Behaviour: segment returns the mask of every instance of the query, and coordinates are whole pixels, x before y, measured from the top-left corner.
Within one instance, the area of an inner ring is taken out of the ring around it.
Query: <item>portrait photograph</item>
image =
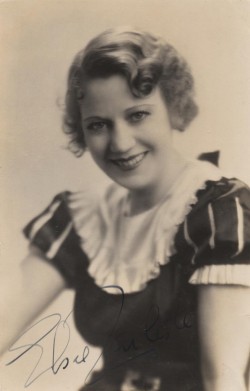
[[[250,71],[250,1],[242,0],[8,0],[0,2],[0,188],[0,391],[204,391],[250,391]]]

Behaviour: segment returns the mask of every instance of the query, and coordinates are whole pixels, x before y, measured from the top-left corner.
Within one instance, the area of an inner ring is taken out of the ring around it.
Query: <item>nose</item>
[[[135,146],[136,142],[134,135],[133,130],[125,121],[117,123],[116,123],[112,130],[110,137],[110,151],[114,153],[124,153],[130,150]]]

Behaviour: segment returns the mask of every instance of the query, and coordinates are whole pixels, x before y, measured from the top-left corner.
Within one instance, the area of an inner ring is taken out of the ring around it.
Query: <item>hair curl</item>
[[[172,127],[183,132],[199,111],[193,98],[194,94],[194,80],[186,62],[170,44],[166,43],[163,39],[143,31],[122,28],[106,30],[90,41],[85,49],[77,53],[69,70],[65,102],[64,123],[64,132],[70,137],[69,148],[77,156],[81,156],[86,147],[81,123],[80,102],[84,96],[84,82],[96,78],[106,78],[115,74],[122,74],[126,79],[132,94],[139,98],[150,94],[155,87],[159,86],[168,108]]]

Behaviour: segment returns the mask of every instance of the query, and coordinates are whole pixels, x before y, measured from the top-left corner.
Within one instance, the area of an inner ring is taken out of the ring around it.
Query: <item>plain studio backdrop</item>
[[[44,208],[55,194],[66,189],[78,190],[91,184],[101,190],[108,182],[91,161],[88,155],[78,160],[66,150],[67,140],[61,130],[62,112],[60,106],[64,96],[67,70],[74,55],[95,35],[108,28],[121,25],[133,25],[164,36],[189,62],[196,81],[196,96],[201,112],[185,133],[175,135],[176,147],[192,158],[202,152],[221,150],[220,166],[224,170],[250,184],[250,122],[249,115],[250,93],[250,31],[249,27],[250,5],[249,1],[201,0],[165,1],[153,0],[107,0],[75,1],[49,0],[31,1],[21,0],[0,2],[0,15],[1,51],[0,55],[1,135],[1,271],[14,269],[27,252],[27,244],[21,233],[21,229],[30,219]],[[46,372],[29,387],[30,391],[51,390],[76,390],[83,382],[99,351],[90,347],[90,352],[85,364],[77,365],[72,363],[54,375],[51,370]],[[40,355],[40,349],[34,349],[9,367],[4,365],[18,353],[7,353],[1,360],[0,391],[21,391]],[[57,312],[64,317],[72,310],[73,292],[67,291],[38,318]],[[83,351],[85,344],[77,334],[70,317],[71,340],[63,358],[67,356],[71,360]],[[51,341],[49,337],[44,345],[44,353],[42,359],[33,375],[34,378],[51,365]],[[58,340],[58,349],[63,348],[67,332],[62,326]],[[37,330],[24,341],[30,343],[43,332]]]

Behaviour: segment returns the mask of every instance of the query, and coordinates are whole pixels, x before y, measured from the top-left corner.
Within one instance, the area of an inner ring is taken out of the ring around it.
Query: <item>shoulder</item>
[[[196,204],[188,215],[185,222],[185,229],[186,239],[190,239],[202,253],[202,259],[197,252],[196,261],[204,263],[211,262],[211,251],[216,254],[217,262],[222,263],[227,259],[231,259],[231,263],[239,262],[243,263],[250,258],[250,191],[249,187],[238,179],[231,179],[223,178],[216,182],[210,181],[207,183],[206,188],[198,192],[197,196],[198,200]],[[206,254],[204,251],[205,247],[207,250]]]
[[[31,244],[39,248],[49,259],[53,259],[65,243],[68,248],[73,246],[77,243],[84,244],[88,244],[87,248],[91,247],[95,248],[97,244],[102,241],[103,234],[111,219],[114,213],[114,210],[121,201],[124,193],[120,187],[111,185],[101,191],[97,192],[95,188],[89,188],[79,191],[65,191],[56,195],[45,209],[30,221],[23,230],[24,234]]]
[[[71,193],[67,190],[56,195],[52,200],[47,207],[43,210],[28,223],[23,230],[25,236],[34,244],[35,244],[44,251],[48,249],[52,242],[56,240],[71,224],[71,217],[68,206],[68,200]]]
[[[75,284],[77,265],[85,262],[85,255],[81,252],[79,244],[79,238],[75,230],[69,205],[69,199],[72,194],[71,192],[65,191],[55,196],[47,207],[27,224],[23,230],[24,234],[29,241],[32,249],[38,250],[41,255],[40,259],[49,263],[57,268],[66,281],[69,287],[73,287]]]
[[[202,232],[210,235],[210,243],[213,248],[220,243],[227,243],[227,249],[239,254],[244,247],[244,240],[249,241],[250,229],[250,189],[246,184],[235,178],[231,179],[223,178],[217,182],[209,181],[204,189],[198,192],[196,204],[187,217],[186,222],[188,228],[197,238]],[[223,247],[224,255],[228,252]]]
[[[94,209],[96,209],[100,198],[94,191],[88,188],[80,191],[63,191],[56,195],[47,206],[28,223],[23,230],[25,236],[30,240],[32,244],[38,245],[39,248],[46,252],[50,246],[62,236],[67,236],[67,232],[73,228],[77,230],[93,213]]]
[[[208,282],[221,283],[233,283],[236,281],[244,285],[249,284],[250,274],[250,189],[246,184],[237,179],[222,178],[220,181],[208,181],[206,185],[205,189],[199,191],[197,195],[198,201],[186,218],[183,229],[183,235],[188,246],[193,249],[193,255],[192,262],[197,270],[194,278],[202,283]]]
[[[223,177],[219,180],[215,181],[207,181],[206,186],[201,190],[197,194],[198,201],[194,210],[209,202],[212,202],[213,204],[220,203],[226,203],[229,201],[235,200],[237,199],[247,207],[250,208],[250,190],[249,186],[240,180],[236,178],[229,178]]]

